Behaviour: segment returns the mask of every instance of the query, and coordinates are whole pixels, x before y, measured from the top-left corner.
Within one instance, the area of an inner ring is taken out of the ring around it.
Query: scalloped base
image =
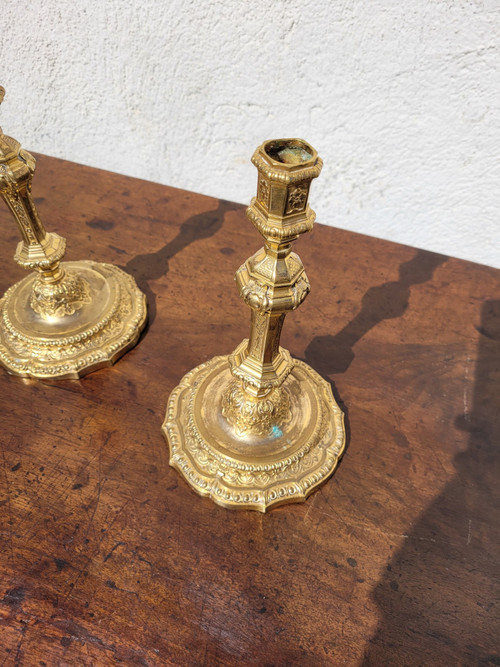
[[[295,366],[283,385],[290,397],[290,418],[286,424],[274,424],[266,436],[253,435],[239,436],[221,413],[222,395],[233,380],[227,356],[214,358],[189,372],[171,394],[162,431],[170,446],[170,464],[175,467],[198,494],[208,496],[218,504],[231,509],[249,509],[261,511],[286,503],[303,501],[334,472],[345,447],[345,432],[342,413],[335,401],[329,384],[304,362],[295,360]]]
[[[146,299],[132,277],[114,265],[87,261],[61,263],[67,272],[81,276],[89,286],[90,300],[73,313],[58,317],[42,318],[29,305],[33,284],[37,277],[34,272],[11,287],[0,301],[0,362],[8,372],[17,376],[50,379],[76,379],[99,368],[110,365],[136,344],[147,319]]]

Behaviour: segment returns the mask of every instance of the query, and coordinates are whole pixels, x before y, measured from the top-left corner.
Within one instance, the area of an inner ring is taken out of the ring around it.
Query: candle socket
[[[257,194],[246,211],[247,216],[264,238],[265,245],[239,268],[235,277],[242,298],[251,309],[250,339],[244,340],[230,356],[217,357],[189,372],[171,394],[162,430],[170,445],[170,462],[185,478],[198,494],[210,496],[215,502],[229,508],[253,509],[265,512],[267,508],[285,503],[302,501],[333,473],[345,446],[343,416],[333,397],[330,385],[305,363],[294,359],[278,343],[286,314],[298,307],[309,293],[310,287],[301,260],[290,248],[299,235],[312,229],[315,215],[308,205],[310,183],[321,173],[322,161],[312,147],[300,139],[280,139],[266,142],[255,151],[252,160],[258,171]]]
[[[113,265],[87,261],[62,262],[66,246],[65,239],[54,233],[46,231],[38,215],[31,193],[32,179],[35,169],[35,159],[14,139],[4,135],[0,127],[0,193],[14,217],[21,235],[14,258],[19,265],[33,272],[8,289],[0,301],[0,362],[9,373],[25,377],[62,379],[79,377],[93,370],[111,364],[136,343],[147,319],[145,296],[137,287],[133,278]],[[4,96],[4,89],[0,86],[0,103]]]

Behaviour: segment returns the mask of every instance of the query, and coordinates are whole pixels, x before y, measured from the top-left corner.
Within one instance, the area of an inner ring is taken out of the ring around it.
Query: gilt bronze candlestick
[[[14,258],[23,268],[34,271],[7,290],[0,302],[0,362],[9,373],[25,377],[46,378],[77,378],[95,369],[111,364],[136,343],[147,318],[145,297],[137,287],[133,278],[113,265],[87,261],[74,261],[61,263],[66,247],[65,239],[54,233],[46,231],[38,215],[31,193],[32,179],[35,168],[35,159],[15,140],[5,135],[0,128],[0,194],[16,220],[22,239],[18,245]],[[0,103],[4,96],[4,89],[0,87]]]
[[[332,474],[344,449],[345,437],[342,413],[335,401],[329,384],[304,362],[292,359],[288,351],[279,346],[280,333],[286,313],[298,307],[309,293],[309,283],[300,258],[291,251],[291,244],[299,235],[312,229],[315,215],[308,205],[310,182],[320,174],[323,162],[311,146],[299,139],[282,139],[263,143],[254,154],[252,160],[258,171],[257,195],[245,213],[265,239],[265,245],[239,268],[235,277],[242,297],[251,309],[251,338],[242,342],[231,355],[217,357],[189,372],[171,394],[162,430],[170,443],[171,465],[178,469],[195,491],[228,508],[243,508],[264,511],[269,507],[289,502],[303,501],[320,484]]]

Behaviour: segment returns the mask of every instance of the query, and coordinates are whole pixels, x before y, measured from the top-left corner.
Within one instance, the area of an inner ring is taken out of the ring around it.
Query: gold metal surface
[[[22,239],[18,245],[14,258],[23,268],[34,271],[6,291],[0,302],[0,362],[10,373],[25,377],[48,378],[77,378],[95,369],[111,364],[136,343],[147,319],[145,296],[137,287],[133,278],[115,266],[91,261],[75,261],[61,263],[66,247],[65,239],[54,233],[47,233],[37,213],[31,193],[32,179],[35,168],[35,159],[15,140],[5,135],[0,128],[0,193],[16,220]],[[6,91],[0,86],[0,103]]]
[[[242,298],[251,307],[251,327],[249,340],[244,340],[230,356],[216,357],[189,372],[171,394],[162,430],[170,445],[170,464],[178,470],[197,493],[209,496],[217,503],[229,508],[253,509],[265,512],[267,508],[289,502],[304,501],[310,493],[333,473],[345,446],[343,415],[334,399],[330,385],[304,362],[295,360],[279,345],[280,335],[286,313],[298,307],[309,292],[310,286],[300,258],[291,251],[291,244],[299,235],[312,229],[315,215],[308,205],[310,182],[320,174],[322,162],[313,148],[300,139],[281,139],[265,142],[255,151],[252,160],[258,171],[257,197],[253,198],[245,214],[265,238],[265,245],[239,268],[235,277]]]

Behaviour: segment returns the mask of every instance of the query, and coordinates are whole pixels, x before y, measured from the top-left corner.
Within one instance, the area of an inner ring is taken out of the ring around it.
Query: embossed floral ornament
[[[269,197],[269,186],[267,181],[263,179],[259,179],[259,198],[261,202],[265,205],[267,205]]]
[[[304,187],[296,187],[290,190],[288,201],[287,212],[300,211],[304,209],[307,197],[307,189]]]
[[[34,281],[30,302],[31,308],[44,319],[59,317],[66,315],[72,315],[86,304],[91,303],[91,296],[90,287],[87,281],[80,276],[67,271],[64,280],[54,284],[47,284],[40,280]]]
[[[263,399],[258,400],[248,395],[239,381],[234,381],[228,390],[223,394],[222,403],[222,414],[234,429],[238,436],[253,435],[269,436],[273,434],[273,429],[281,429],[290,419],[290,401],[286,389],[272,389]]]

